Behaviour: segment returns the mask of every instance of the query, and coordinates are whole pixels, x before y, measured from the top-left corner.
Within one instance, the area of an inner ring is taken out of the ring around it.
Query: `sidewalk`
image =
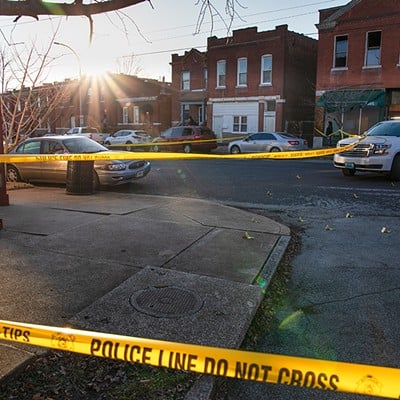
[[[260,274],[268,283],[287,246],[290,236],[288,228],[267,218],[238,209],[202,200],[101,192],[88,196],[67,195],[64,188],[35,187],[9,191],[10,206],[0,207],[0,218],[3,222],[3,228],[0,232],[0,261],[1,319],[15,321],[57,326],[71,325],[78,328],[110,333],[222,347],[239,347],[262,298],[262,289],[253,283]],[[40,349],[0,342],[0,378],[6,375]]]

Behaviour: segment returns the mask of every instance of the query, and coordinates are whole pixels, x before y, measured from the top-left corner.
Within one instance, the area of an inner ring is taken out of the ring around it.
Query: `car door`
[[[267,152],[271,151],[272,148],[276,147],[280,148],[279,143],[274,134],[265,132],[261,133],[260,132],[260,137],[258,143],[258,147],[260,152]]]
[[[258,149],[260,145],[260,134],[256,133],[250,135],[242,141],[241,145],[242,151],[246,153],[260,151]]]
[[[41,175],[40,180],[44,182],[55,183],[65,183],[66,181],[67,161],[47,161],[41,163]],[[65,154],[67,151],[60,140],[53,140],[50,139],[46,140],[42,140],[41,147],[41,154],[46,155],[54,155]]]
[[[16,164],[21,177],[23,180],[32,181],[36,181],[40,180],[41,174],[41,162],[25,162]],[[28,140],[16,147],[15,153],[23,155],[24,154],[29,155],[36,154],[40,154],[40,141],[36,140]]]
[[[115,133],[112,138],[112,144],[125,144],[125,142],[126,136],[125,138],[126,133],[125,132],[127,131],[119,131]]]
[[[170,140],[173,144],[172,146],[169,146],[171,151],[180,151],[182,148],[182,144],[178,143],[181,142],[187,139],[188,138],[184,136],[184,127],[174,127],[173,129],[172,127],[172,132]]]

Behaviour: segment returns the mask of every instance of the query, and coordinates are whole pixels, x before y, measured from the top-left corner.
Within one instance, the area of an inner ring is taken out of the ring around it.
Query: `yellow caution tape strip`
[[[316,132],[322,136],[329,138],[329,137],[339,135],[340,135],[342,139],[344,136],[351,137],[355,137],[359,135],[352,134],[344,131],[345,130],[339,129],[335,131],[330,134],[326,134],[318,129],[316,128],[314,128],[315,132]]]
[[[182,160],[205,159],[290,159],[311,158],[327,156],[346,151],[352,149],[359,141],[343,147],[337,148],[322,149],[298,151],[276,152],[268,152],[241,154],[213,154],[181,153],[165,152],[161,153],[155,152],[136,152],[132,153],[128,152],[98,153],[83,154],[39,155],[17,154],[0,154],[0,163],[15,163],[36,162],[59,161],[91,161],[99,160],[103,161],[112,160],[130,160],[135,159],[158,160]]]
[[[193,140],[186,140],[174,142],[152,142],[136,143],[116,144],[104,145],[108,148],[133,147],[141,147],[170,146],[174,146],[186,144],[191,144],[208,143],[212,142],[215,143],[226,141],[230,141],[239,140],[244,138],[247,136],[238,136],[236,137],[230,137],[213,139]]]
[[[218,376],[326,390],[355,393],[396,399],[400,399],[400,369],[322,360],[245,351],[140,338],[64,328],[53,327],[0,320],[0,339],[20,343],[73,352],[88,355],[130,362]]]

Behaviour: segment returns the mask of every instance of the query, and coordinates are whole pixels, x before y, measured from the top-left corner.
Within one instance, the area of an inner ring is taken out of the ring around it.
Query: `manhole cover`
[[[171,286],[167,287],[152,287],[136,292],[130,296],[130,304],[137,310],[146,314],[157,317],[167,317],[171,318],[194,314],[200,310],[203,304],[202,299],[195,293],[186,289]]]

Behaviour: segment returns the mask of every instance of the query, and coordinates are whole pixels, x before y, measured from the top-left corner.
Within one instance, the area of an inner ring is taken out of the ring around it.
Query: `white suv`
[[[120,130],[105,138],[104,145],[108,146],[113,145],[127,145],[125,149],[129,151],[139,149],[138,145],[146,143],[150,143],[152,140],[151,136],[144,131],[140,130]],[[144,146],[140,149],[150,150],[150,146]],[[129,146],[134,145],[136,146]]]
[[[334,155],[334,166],[341,169],[345,176],[353,176],[356,171],[371,172],[379,172],[389,174],[392,179],[397,181],[400,180],[400,120],[391,120],[389,121],[383,121],[378,123],[369,129],[365,134],[365,138],[360,141],[353,149],[340,153]],[[350,144],[360,139],[360,137],[343,139],[338,142],[337,147],[342,147]]]

